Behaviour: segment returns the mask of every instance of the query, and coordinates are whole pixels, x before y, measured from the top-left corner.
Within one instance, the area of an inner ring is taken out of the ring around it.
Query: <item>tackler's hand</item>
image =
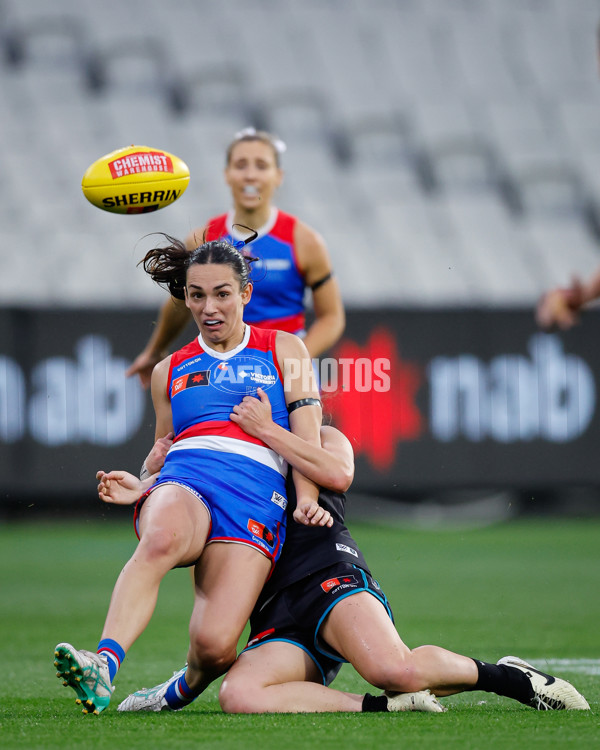
[[[330,527],[333,525],[333,518],[328,510],[322,507],[316,502],[299,502],[293,514],[294,522],[304,525]]]
[[[135,503],[143,493],[143,489],[141,480],[128,472],[120,471],[113,471],[106,473],[103,471],[98,471],[96,477],[99,482],[98,487],[98,493],[99,497],[103,502],[121,505],[130,505]]]

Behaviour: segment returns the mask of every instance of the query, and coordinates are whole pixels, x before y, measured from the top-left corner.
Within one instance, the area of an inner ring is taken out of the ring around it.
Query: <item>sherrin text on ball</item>
[[[152,212],[168,206],[180,197],[188,186],[190,175],[188,166],[179,158],[165,151],[145,146],[134,145],[116,150],[102,157],[89,166],[82,179],[82,189],[85,196],[92,204],[108,212],[122,214],[136,214]]]

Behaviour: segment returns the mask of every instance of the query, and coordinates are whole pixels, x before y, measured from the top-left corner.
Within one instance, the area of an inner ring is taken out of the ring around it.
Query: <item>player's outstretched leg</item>
[[[152,711],[156,712],[163,711],[172,711],[179,710],[184,706],[172,707],[167,701],[166,693],[171,688],[179,699],[178,703],[190,702],[182,692],[181,678],[186,674],[187,666],[172,674],[171,678],[164,682],[152,688],[143,688],[131,694],[120,703],[117,710],[121,712]]]
[[[566,680],[541,672],[520,658],[512,656],[504,656],[496,664],[516,669],[523,673],[530,680],[533,696],[527,704],[538,710],[589,710],[590,707],[585,698]]]
[[[54,653],[55,660],[54,664],[57,669],[57,677],[63,678],[63,685],[72,687],[77,695],[76,704],[83,704],[83,714],[92,713],[97,715],[108,706],[114,689],[111,685],[108,665],[106,657],[89,651],[75,649],[71,644],[61,643],[56,646]]]
[[[385,695],[387,698],[387,710],[391,712],[394,711],[411,711],[434,712],[444,712],[447,710],[428,689],[412,693],[397,693],[386,691]]]

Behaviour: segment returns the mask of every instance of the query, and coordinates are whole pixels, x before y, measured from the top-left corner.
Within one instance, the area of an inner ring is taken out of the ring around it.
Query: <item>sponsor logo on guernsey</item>
[[[325,593],[328,593],[349,588],[354,588],[357,584],[357,578],[353,575],[346,575],[339,578],[334,578],[328,579],[320,584],[320,586]]]
[[[247,372],[242,374],[243,377],[248,377],[250,381],[258,386],[270,387],[272,385],[276,382],[277,378],[275,375],[270,374],[266,374],[259,372]]]
[[[178,370],[182,370],[189,367],[194,365],[202,359],[202,358],[203,357],[199,356],[194,358],[180,364],[177,367]]]
[[[287,499],[278,492],[274,491],[271,497],[271,501],[280,507],[285,510],[287,506]]]
[[[344,544],[338,543],[336,543],[336,550],[343,552],[345,552],[354,556],[354,557],[358,557],[358,552],[352,548]]]
[[[321,583],[320,585],[323,591],[327,593],[340,584],[339,579],[335,578],[331,578]]]
[[[250,355],[244,356],[237,356],[233,362],[214,364],[210,368],[212,373],[211,384],[219,390],[229,393],[240,394],[255,393],[257,386],[267,390],[278,381],[278,375],[275,365],[269,360]]]
[[[185,389],[195,387],[208,385],[210,380],[210,372],[209,370],[186,374],[177,378],[172,383],[171,392],[171,396],[173,396]]]
[[[266,542],[270,548],[274,548],[275,539],[274,534],[262,524],[249,518],[247,527],[251,534],[259,540]]]
[[[172,159],[164,153],[156,152],[136,152],[123,157],[119,158],[109,162],[108,165],[113,179],[117,179],[121,177],[133,174],[149,172],[160,172],[173,173],[173,166]]]
[[[286,271],[290,268],[292,264],[290,259],[283,259],[267,259],[264,264],[268,271]]]

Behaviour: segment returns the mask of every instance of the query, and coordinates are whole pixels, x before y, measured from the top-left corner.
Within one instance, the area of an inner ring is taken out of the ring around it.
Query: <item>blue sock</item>
[[[184,673],[168,687],[165,695],[165,699],[170,708],[176,710],[188,705],[203,691],[201,690],[192,690],[188,685],[186,681]]]
[[[111,639],[105,638],[98,643],[97,654],[103,654],[107,658],[111,683],[112,683],[126,655],[124,650],[119,643]]]

